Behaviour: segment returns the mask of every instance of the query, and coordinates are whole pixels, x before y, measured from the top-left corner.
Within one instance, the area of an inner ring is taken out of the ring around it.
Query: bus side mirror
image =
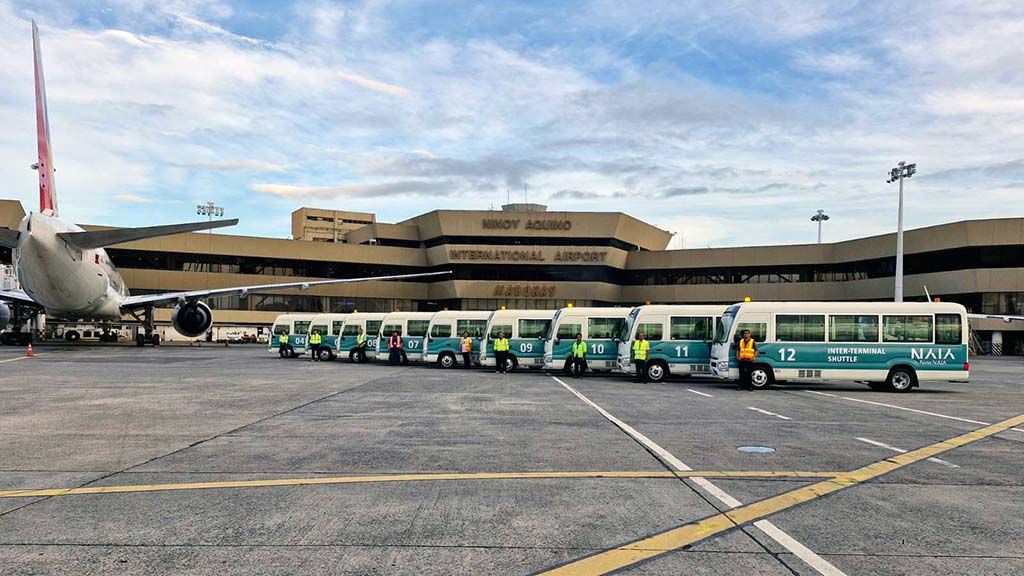
[[[555,338],[553,342],[556,345],[560,343],[560,338]]]
[[[616,338],[613,338],[613,342],[618,343],[622,341],[617,337],[614,337]]]

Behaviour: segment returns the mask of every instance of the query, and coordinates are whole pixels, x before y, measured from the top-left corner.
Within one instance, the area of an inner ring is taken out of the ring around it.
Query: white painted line
[[[32,357],[26,356],[21,356],[19,357],[0,361],[0,363],[4,363],[18,361],[27,359]],[[36,357],[41,354],[43,353],[37,353],[39,354],[35,354]]]
[[[767,415],[779,418],[785,420],[791,420],[790,417],[785,416],[772,412],[758,408],[749,406],[747,408],[754,411]]]
[[[767,520],[759,520],[752,524],[765,534],[799,558],[819,573],[826,576],[846,576],[843,572]],[[656,454],[665,462],[680,471],[688,471],[692,469],[666,450],[627,424],[617,418],[558,378],[552,375],[553,379],[585,403],[594,409],[624,432]],[[704,477],[687,478],[712,496],[730,508],[737,508],[743,504]]]
[[[908,450],[903,449],[870,439],[861,437],[855,437],[856,440],[860,441],[890,450],[899,453],[906,453]],[[931,457],[926,460],[955,468],[959,468],[959,465],[957,465],[942,459]]]
[[[692,393],[702,396],[710,398],[713,398],[713,396],[709,394],[692,389],[687,388],[687,390]]]
[[[813,394],[873,405],[911,412],[926,415],[985,426],[991,425],[991,423],[931,412],[890,404],[826,393],[818,391],[804,389],[803,391]],[[1018,428],[1012,428],[1009,430],[1024,433],[1024,429]]]

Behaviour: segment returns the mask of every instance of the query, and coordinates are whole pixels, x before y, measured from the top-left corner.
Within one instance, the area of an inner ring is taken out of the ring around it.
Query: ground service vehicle
[[[631,311],[618,338],[617,353],[618,370],[628,373],[636,371],[632,364],[633,344],[639,332],[643,332],[649,344],[646,372],[648,380],[658,382],[670,375],[687,376],[691,375],[710,374],[710,359],[714,328],[725,307],[718,305],[643,305],[635,308]]]
[[[339,356],[346,356],[353,362],[359,361],[355,354],[360,328],[367,339],[365,353],[368,360],[376,357],[377,342],[382,321],[387,313],[366,313],[354,312],[345,316],[340,336],[336,339],[335,354]]]
[[[566,307],[555,312],[545,344],[544,364],[547,369],[563,369],[566,373],[570,373],[572,345],[577,333],[581,333],[587,344],[587,366],[593,370],[611,370],[615,368],[618,353],[617,338],[621,335],[630,309],[623,307]]]
[[[485,366],[496,366],[495,361],[493,344],[499,332],[504,331],[510,345],[507,370],[512,371],[521,366],[540,368],[544,365],[544,346],[555,310],[499,310],[492,313],[488,321],[484,341],[481,345],[480,363]]]
[[[959,304],[931,302],[745,302],[728,307],[718,323],[712,353],[712,372],[719,377],[734,380],[739,378],[735,344],[744,329],[749,329],[758,346],[758,354],[751,378],[754,388],[765,388],[778,381],[813,381],[832,380],[863,381],[874,389],[908,392],[922,381],[967,381],[969,377],[968,348],[968,319],[966,309]]]
[[[408,361],[422,361],[425,339],[430,321],[435,312],[393,312],[388,314],[383,318],[376,349],[376,358],[386,360],[388,356],[388,340],[392,333],[397,331],[402,338],[403,348]]]
[[[276,318],[272,328],[272,334],[267,351],[279,353],[282,358],[294,358],[304,354],[309,327],[314,316],[313,314],[282,314]],[[282,338],[284,342],[284,349],[281,348]]]
[[[488,311],[442,311],[434,314],[430,321],[423,358],[424,362],[435,362],[443,368],[454,368],[462,361],[461,350],[461,342],[464,332],[468,331],[472,339],[471,361],[479,364],[479,355],[488,319],[492,313]]]
[[[309,330],[310,334],[314,330],[319,330],[321,337],[320,360],[334,360],[336,356],[335,350],[337,339],[341,332],[345,317],[349,314],[337,313],[326,313],[313,316]],[[306,354],[310,352],[309,342],[307,338],[304,348]]]

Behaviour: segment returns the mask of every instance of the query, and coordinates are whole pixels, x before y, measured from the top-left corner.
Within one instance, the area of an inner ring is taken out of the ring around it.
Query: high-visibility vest
[[[494,349],[497,353],[497,351],[509,351],[509,343],[508,339],[504,338],[500,338],[495,340],[494,345]]]
[[[756,356],[755,340],[752,338],[747,341],[741,339],[739,342],[738,359],[744,361],[754,360]]]
[[[279,334],[278,336],[278,340],[279,344],[284,344],[288,342],[288,335],[286,334]]]
[[[583,339],[578,341],[574,341],[572,345],[572,356],[581,358],[585,357],[587,349],[587,344]]]
[[[321,335],[318,333],[314,333],[310,335],[310,339],[309,340],[311,345],[317,345],[321,344]]]
[[[646,360],[648,353],[650,345],[649,341],[645,339],[646,340],[635,340],[633,344],[633,351],[635,360]]]
[[[470,353],[472,350],[472,338],[464,338],[462,341],[461,351],[464,353]]]
[[[364,345],[366,341],[366,338],[364,334],[359,334],[357,337],[357,346],[361,346],[360,347]]]
[[[402,347],[402,340],[400,336],[391,336],[389,340],[389,348],[398,349]]]

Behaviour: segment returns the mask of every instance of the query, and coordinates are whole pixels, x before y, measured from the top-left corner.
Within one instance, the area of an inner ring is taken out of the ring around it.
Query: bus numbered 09
[[[510,372],[521,366],[532,368],[543,368],[545,343],[555,310],[499,310],[492,313],[489,318],[480,352],[480,362],[482,366],[497,367],[494,352],[494,342],[502,331],[509,342],[510,347],[505,369]]]
[[[738,380],[737,343],[744,330],[749,330],[759,349],[751,374],[752,387],[762,389],[783,381],[825,381],[834,380],[863,382],[875,390],[908,392],[924,381],[966,382],[969,378],[967,313],[962,305],[951,303],[925,302],[896,303],[892,302],[745,302],[728,307],[718,323],[712,350],[711,366],[713,374],[723,379]]]

